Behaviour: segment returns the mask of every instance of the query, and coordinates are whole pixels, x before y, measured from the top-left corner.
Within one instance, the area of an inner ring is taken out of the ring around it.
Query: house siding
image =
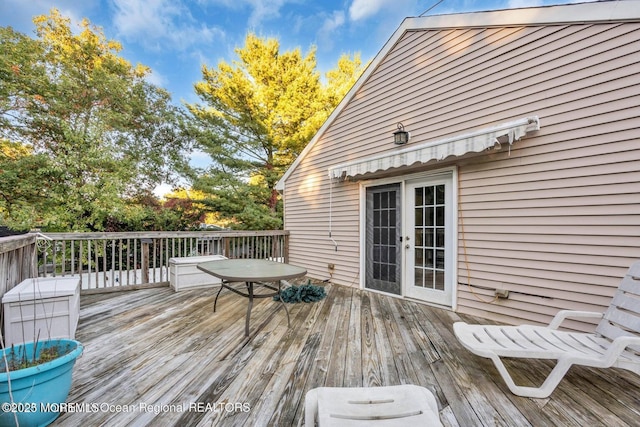
[[[391,142],[397,121],[411,132],[410,144],[432,141],[533,115],[540,117],[542,130],[510,146],[490,151],[372,175],[372,178],[429,170],[454,163],[458,168],[459,206],[457,311],[509,323],[545,323],[560,309],[601,310],[608,302],[628,266],[640,257],[640,60],[640,22],[623,22],[425,30],[404,32],[285,182],[285,226],[291,233],[291,262],[305,265],[313,277],[329,278],[328,263],[337,266],[330,279],[339,284],[358,285],[360,264],[360,207],[359,182],[333,182],[331,190],[327,172],[329,166],[398,149]],[[492,301],[495,288],[510,290],[509,298]],[[568,326],[588,331],[592,325],[573,322]],[[331,238],[337,242],[337,252],[329,236],[329,209],[331,213]]]

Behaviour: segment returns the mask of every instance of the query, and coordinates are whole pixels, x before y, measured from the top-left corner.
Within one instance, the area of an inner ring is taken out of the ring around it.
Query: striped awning
[[[525,136],[528,132],[532,132],[540,129],[540,122],[537,116],[523,118],[518,120],[460,135],[404,148],[396,151],[357,160],[330,167],[328,171],[330,179],[360,175],[404,166],[408,166],[418,163],[425,163],[433,159],[442,160],[450,156],[461,156],[469,152],[480,152],[501,143],[497,140],[504,136],[510,145]]]

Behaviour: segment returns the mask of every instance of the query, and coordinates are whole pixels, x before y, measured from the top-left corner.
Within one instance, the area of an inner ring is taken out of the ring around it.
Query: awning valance
[[[337,165],[329,168],[329,178],[339,178],[345,176],[353,176],[410,165],[417,163],[425,163],[433,159],[442,160],[450,156],[460,156],[470,152],[479,152],[500,143],[497,138],[508,137],[507,142],[511,144],[525,136],[529,132],[540,130],[540,123],[537,116],[533,116],[506,123],[496,126],[444,139],[407,147],[400,150]]]

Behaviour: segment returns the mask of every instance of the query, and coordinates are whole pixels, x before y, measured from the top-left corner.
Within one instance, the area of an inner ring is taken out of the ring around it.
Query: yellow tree
[[[194,187],[212,195],[205,203],[222,215],[234,219],[240,228],[280,228],[279,198],[275,185],[286,169],[300,153],[363,70],[358,54],[351,58],[345,54],[340,60],[337,68],[327,74],[327,83],[323,84],[318,73],[314,48],[304,56],[299,48],[281,53],[278,39],[263,39],[251,33],[246,38],[244,47],[236,49],[238,59],[228,63],[222,60],[216,68],[202,66],[203,80],[195,85],[195,92],[204,103],[187,105],[194,118],[195,132],[199,145],[213,159],[213,166],[194,183]]]

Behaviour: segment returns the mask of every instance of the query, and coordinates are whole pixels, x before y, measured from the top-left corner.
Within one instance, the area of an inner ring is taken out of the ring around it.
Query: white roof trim
[[[524,25],[555,24],[638,20],[640,13],[640,1],[636,0],[600,1],[595,0],[581,3],[524,8],[507,9],[466,13],[436,15],[407,18],[410,29],[420,29],[424,28],[435,29]]]
[[[540,130],[540,122],[538,116],[533,116],[476,131],[469,133],[408,147],[400,150],[370,157],[330,167],[328,171],[331,179],[346,176],[353,176],[410,165],[417,163],[425,163],[433,159],[442,160],[450,156],[460,156],[470,152],[480,152],[500,143],[497,138],[507,137],[510,145],[523,137],[529,132]]]
[[[277,191],[283,191],[287,180],[342,111],[349,103],[355,94],[365,83],[380,63],[393,48],[406,31],[452,28],[485,27],[516,25],[568,24],[573,23],[618,21],[640,21],[640,0],[623,0],[618,1],[587,2],[583,3],[516,9],[497,10],[491,11],[406,18],[374,58],[358,80],[296,159],[276,185]]]

